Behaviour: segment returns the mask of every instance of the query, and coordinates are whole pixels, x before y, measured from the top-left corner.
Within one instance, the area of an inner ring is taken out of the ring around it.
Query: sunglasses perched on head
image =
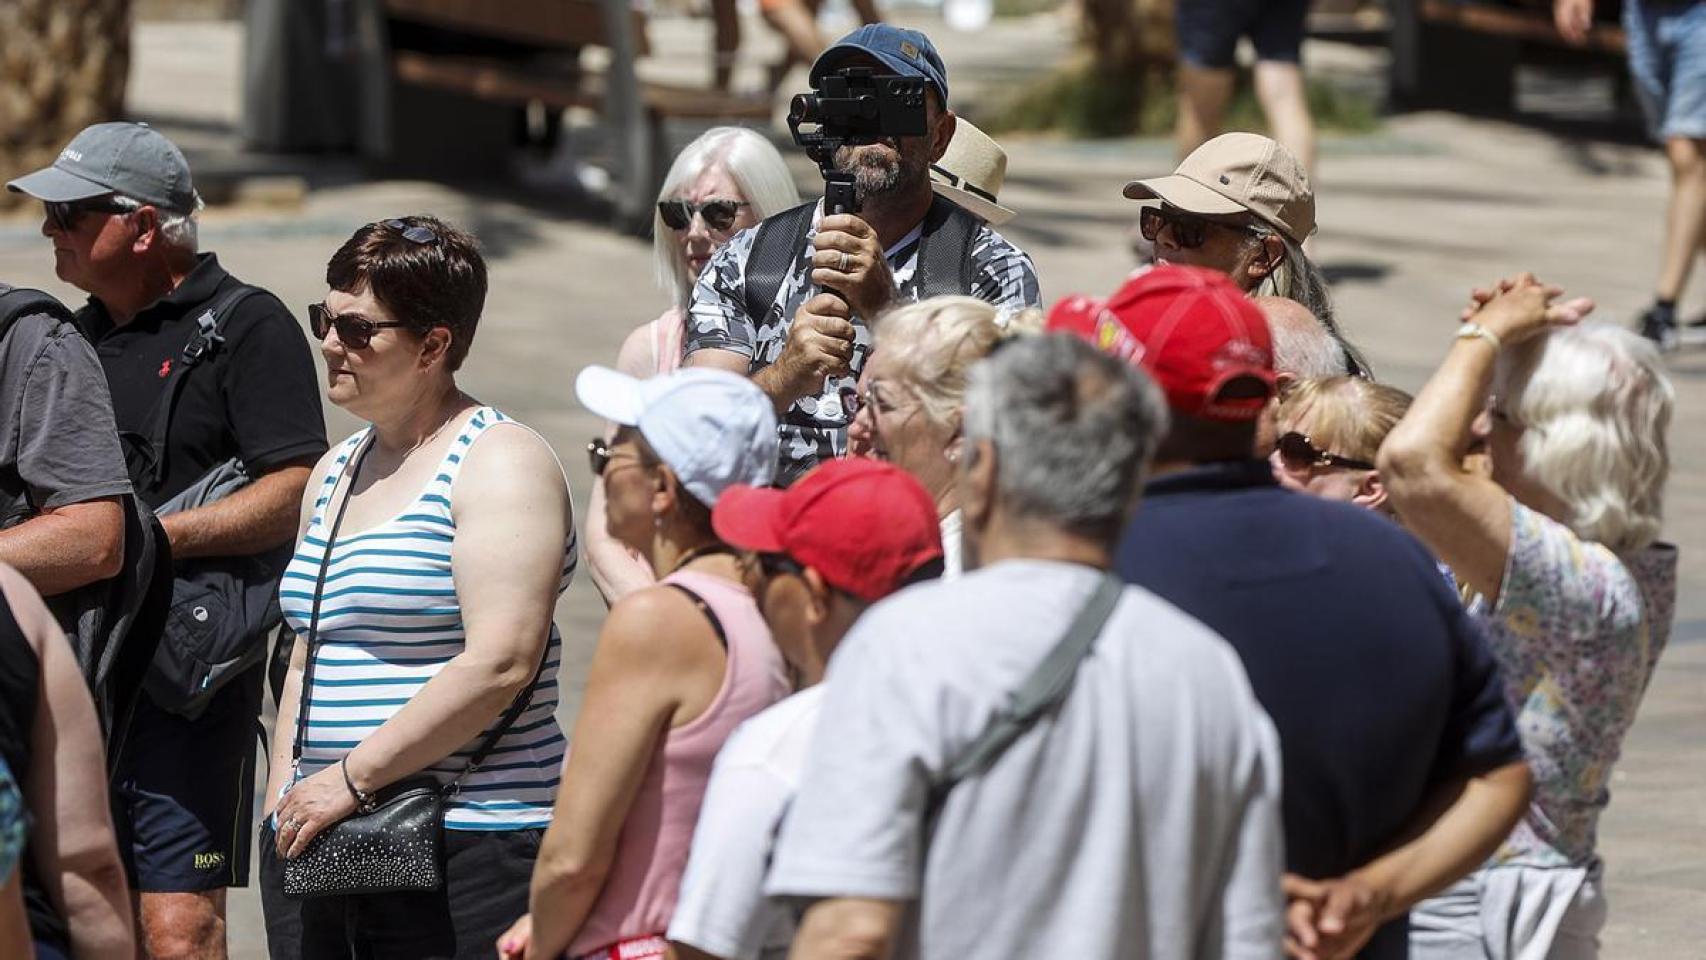
[[[45,215],[50,224],[58,231],[69,232],[75,229],[88,214],[121,214],[131,212],[131,208],[120,204],[115,198],[107,197],[67,202],[44,202]]]
[[[1198,249],[1205,243],[1211,226],[1246,233],[1254,233],[1251,228],[1199,216],[1166,206],[1142,207],[1140,214],[1140,231],[1144,239],[1153,243],[1163,228],[1171,228],[1173,244],[1182,249]]]
[[[749,205],[745,202],[728,199],[711,199],[696,204],[686,200],[677,199],[658,202],[657,207],[660,217],[666,226],[673,230],[685,230],[690,226],[695,213],[701,214],[709,228],[719,231],[728,231],[733,225],[740,209]]]
[[[436,233],[426,226],[420,225],[411,225],[400,219],[389,219],[382,222],[384,226],[399,233],[403,239],[419,245],[429,245],[438,243],[440,239]]]
[[[1282,460],[1288,468],[1299,470],[1317,467],[1337,467],[1364,470],[1375,470],[1377,465],[1363,460],[1345,457],[1319,450],[1305,434],[1293,431],[1280,436],[1276,448]]]
[[[324,304],[313,304],[307,307],[311,332],[316,339],[323,341],[333,327],[337,330],[339,342],[347,349],[360,350],[369,346],[374,335],[381,329],[408,326],[402,321],[376,321],[358,314],[333,315]]]

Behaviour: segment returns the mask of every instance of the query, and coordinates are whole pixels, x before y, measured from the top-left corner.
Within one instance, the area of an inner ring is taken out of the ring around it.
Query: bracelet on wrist
[[[340,760],[339,765],[346,787],[355,801],[359,812],[365,814],[370,813],[377,807],[377,799],[374,793],[362,791],[356,787],[347,768],[347,754],[344,759]]]
[[[1502,339],[1494,332],[1488,328],[1474,321],[1466,321],[1458,329],[1455,335],[1457,340],[1478,339],[1484,340],[1492,346],[1496,352],[1501,352],[1503,348]]]

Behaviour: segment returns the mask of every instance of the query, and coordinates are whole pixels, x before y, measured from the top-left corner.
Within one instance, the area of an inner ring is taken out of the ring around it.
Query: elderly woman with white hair
[[[800,203],[798,191],[780,153],[762,134],[744,127],[713,127],[687,145],[676,157],[660,189],[653,225],[653,247],[657,282],[670,296],[670,306],[662,315],[633,329],[621,346],[615,366],[624,373],[641,378],[672,372],[681,365],[685,317],[694,282],[707,263],[734,235]],[[603,524],[604,483],[594,480],[586,532],[586,550],[591,576],[607,603],[613,604],[628,593],[655,582],[648,564],[609,535]]]
[[[1619,326],[1576,323],[1592,305],[1587,300],[1558,301],[1559,291],[1524,275],[1480,294],[1448,355],[1379,452],[1378,463],[1399,515],[1477,595],[1471,602],[1502,668],[1537,785],[1529,812],[1495,855],[1468,878],[1412,913],[1411,957],[1595,957],[1606,912],[1595,836],[1614,762],[1673,626],[1678,553],[1658,541],[1668,460],[1666,435],[1675,398],[1654,346]],[[1463,467],[1464,454],[1475,440],[1484,442],[1493,466],[1490,478]]]
[[[1039,310],[1025,310],[1009,316],[983,300],[967,296],[938,296],[892,310],[878,320],[875,350],[868,362],[858,398],[847,397],[857,412],[850,433],[866,455],[892,462],[917,478],[937,503],[943,543],[945,575],[956,576],[961,572],[961,520],[955,482],[962,445],[964,396],[971,367],[1013,336],[1041,332],[1044,316]]]

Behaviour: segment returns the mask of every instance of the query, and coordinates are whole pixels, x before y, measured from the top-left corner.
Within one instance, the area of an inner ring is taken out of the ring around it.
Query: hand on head
[[[1572,325],[1584,319],[1596,306],[1590,298],[1574,298],[1560,301],[1564,291],[1559,287],[1543,283],[1527,272],[1498,281],[1490,287],[1471,290],[1469,304],[1460,315],[1462,320],[1476,322],[1493,333],[1506,345],[1517,343],[1543,332],[1547,327]]]

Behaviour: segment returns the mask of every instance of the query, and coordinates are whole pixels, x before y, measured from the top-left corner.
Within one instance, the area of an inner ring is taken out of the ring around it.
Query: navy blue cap
[[[944,107],[948,102],[948,90],[945,65],[933,44],[923,33],[882,23],[861,26],[825,50],[813,64],[809,77],[811,85],[816,89],[825,73],[838,69],[849,54],[864,53],[875,58],[899,75],[923,78],[935,87]]]

